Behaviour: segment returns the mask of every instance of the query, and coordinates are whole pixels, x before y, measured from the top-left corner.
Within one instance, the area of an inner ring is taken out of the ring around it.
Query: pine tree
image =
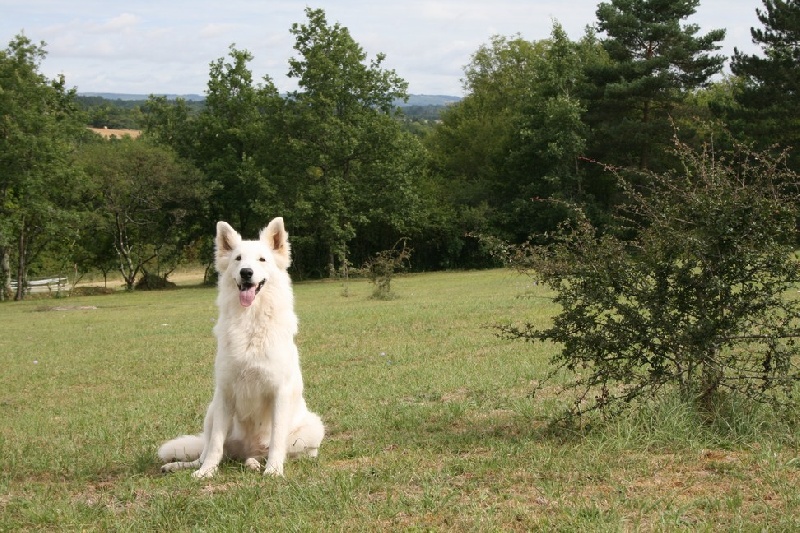
[[[730,65],[733,73],[743,80],[743,88],[736,96],[737,103],[742,107],[738,123],[745,133],[761,147],[776,144],[782,147],[792,147],[796,150],[791,164],[796,170],[800,165],[800,156],[796,153],[800,146],[800,0],[763,0],[764,10],[756,9],[758,20],[764,25],[763,29],[751,28],[752,42],[761,46],[764,56],[746,55],[736,48]]]
[[[710,54],[721,47],[717,43],[725,37],[725,29],[716,29],[698,37],[699,25],[681,23],[695,13],[700,0],[613,0],[599,4],[597,11],[597,28],[601,33],[601,42],[612,61],[591,73],[598,87],[597,101],[592,110],[591,119],[598,132],[597,157],[605,162],[626,165],[642,169],[659,167],[657,159],[670,143],[672,135],[670,113],[690,91],[704,86],[723,66],[724,56]]]

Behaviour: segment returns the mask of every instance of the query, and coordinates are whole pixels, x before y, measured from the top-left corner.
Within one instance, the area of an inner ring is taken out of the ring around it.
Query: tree
[[[186,100],[180,97],[170,101],[166,96],[159,96],[151,95],[143,106],[142,128],[144,137],[153,143],[170,147],[181,157],[191,160],[195,157],[199,149],[198,144],[196,123]]]
[[[652,397],[670,388],[709,409],[727,393],[780,406],[791,405],[791,393],[800,374],[797,367],[800,303],[791,293],[800,278],[800,267],[793,253],[797,235],[799,177],[785,167],[785,157],[744,151],[723,157],[710,151],[696,152],[679,145],[676,156],[684,164],[680,170],[659,174],[650,172],[640,178],[641,188],[618,175],[630,201],[618,212],[629,231],[599,231],[579,212],[553,236],[518,250],[513,263],[522,270],[539,276],[558,292],[555,301],[562,307],[550,327],[504,325],[501,329],[513,338],[556,342],[562,349],[553,359],[553,375],[565,370],[575,377],[566,387],[577,393],[566,414],[575,415],[594,410],[619,409],[627,402]],[[630,234],[635,230],[635,238],[624,241],[618,234]]]
[[[341,24],[328,25],[324,11],[306,8],[307,24],[293,24],[291,31],[296,40],[294,48],[300,56],[290,59],[289,78],[296,78],[300,89],[287,95],[286,133],[290,140],[295,182],[304,184],[295,190],[295,212],[299,217],[304,235],[312,237],[323,251],[330,275],[337,270],[337,263],[344,271],[348,263],[348,243],[356,237],[358,229],[375,221],[372,213],[357,209],[355,202],[367,203],[367,199],[378,198],[393,190],[398,196],[383,208],[401,213],[414,203],[413,188],[403,185],[413,174],[407,162],[416,163],[417,157],[407,158],[402,146],[412,150],[420,150],[419,144],[408,141],[400,123],[393,118],[396,99],[406,99],[407,84],[394,71],[381,68],[385,55],[379,54],[367,64],[367,55]],[[294,240],[298,260],[303,261],[303,250],[315,247],[314,241]],[[384,216],[383,221],[391,227],[404,216]]]
[[[585,202],[596,187],[586,188],[578,162],[585,151],[589,132],[583,121],[586,108],[586,71],[589,66],[605,60],[605,55],[591,32],[578,42],[571,42],[560,25],[555,22],[550,39],[532,42],[519,38],[493,37],[490,43],[479,48],[466,68],[464,83],[467,96],[442,114],[442,121],[428,141],[435,170],[445,182],[451,204],[460,206],[464,223],[477,224],[464,231],[496,234],[515,242],[522,242],[532,231],[552,229],[563,215],[563,210],[553,205],[534,202],[534,198],[559,198]]]
[[[731,64],[731,71],[742,79],[743,86],[736,94],[736,99],[741,108],[739,112],[733,111],[732,117],[747,136],[763,148],[776,144],[782,147],[795,147],[792,166],[796,169],[800,168],[800,111],[800,0],[763,0],[764,10],[756,9],[758,18],[764,29],[751,28],[752,41],[762,47],[763,56],[747,55],[736,49]]]
[[[191,237],[197,233],[195,213],[203,211],[208,193],[197,170],[179,159],[170,148],[153,146],[145,141],[126,138],[87,145],[81,152],[80,163],[90,180],[93,192],[93,208],[103,215],[94,231],[104,232],[113,243],[118,267],[128,290],[133,290],[138,276],[151,267],[163,279],[174,269],[184,249],[191,244]],[[85,238],[94,238],[90,233]]]
[[[670,153],[668,149],[673,130],[669,115],[688,93],[706,85],[712,76],[720,71],[724,62],[724,56],[709,54],[721,47],[717,44],[725,37],[725,30],[719,29],[697,37],[698,25],[680,23],[695,13],[700,0],[613,0],[599,4],[597,11],[597,28],[602,35],[601,42],[612,61],[600,65],[590,73],[599,90],[591,107],[588,122],[597,132],[592,149],[594,160],[642,169],[664,170],[669,165],[658,160],[658,155]]]
[[[50,81],[38,71],[40,63],[46,56],[45,43],[35,44],[23,35],[17,35],[0,54],[0,264],[1,300],[9,291],[11,272],[11,258],[15,256],[17,289],[15,299],[22,299],[30,265],[45,246],[74,227],[73,195],[79,190],[79,176],[68,164],[69,157],[84,129],[82,118],[74,103],[75,91],[66,89],[63,77]]]
[[[242,232],[255,234],[269,219],[286,210],[283,197],[276,193],[282,188],[286,147],[281,134],[283,100],[269,77],[265,77],[261,84],[254,84],[248,65],[253,59],[252,53],[231,46],[227,62],[223,57],[211,63],[205,109],[199,115],[196,125],[198,145],[192,158],[214,184],[211,200],[211,216],[216,220],[227,220]]]
[[[452,203],[475,208],[485,202],[497,207],[496,188],[509,189],[503,168],[529,93],[535,90],[536,68],[541,67],[547,44],[543,41],[533,43],[518,37],[510,38],[495,36],[488,45],[483,45],[473,54],[470,64],[465,67],[464,88],[468,96],[442,113],[442,122],[428,141],[435,170],[449,185]]]
[[[597,42],[594,33],[590,31],[578,42],[570,41],[562,27],[556,22],[545,50],[535,70],[533,88],[528,94],[504,170],[510,182],[516,185],[506,200],[517,216],[510,220],[512,227],[520,228],[517,243],[534,231],[552,230],[565,214],[558,203],[537,202],[536,199],[557,199],[579,203],[590,204],[605,193],[604,185],[599,179],[587,184],[579,161],[586,155],[590,132],[584,120],[587,110],[586,94],[588,81],[586,75],[588,69],[607,62],[607,56]]]
[[[286,212],[289,200],[286,193],[286,162],[288,149],[285,144],[282,118],[283,100],[269,77],[265,77],[262,83],[255,84],[248,65],[254,58],[249,51],[236,49],[232,44],[227,58],[219,58],[211,63],[205,107],[194,117],[187,103],[180,99],[172,103],[161,97],[150,97],[145,108],[146,118],[145,137],[171,147],[203,172],[209,194],[206,227],[212,227],[216,220],[225,220],[236,226],[244,234],[254,234],[277,213]],[[211,251],[212,238],[210,234],[204,236],[204,260],[210,265],[213,258]]]

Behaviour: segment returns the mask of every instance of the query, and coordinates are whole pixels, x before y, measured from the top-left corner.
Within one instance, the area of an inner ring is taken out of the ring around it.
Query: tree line
[[[231,45],[227,55],[210,64],[205,103],[200,109],[183,100],[151,96],[136,116],[144,131],[140,139],[101,140],[84,127],[91,122],[62,77],[49,81],[38,70],[46,48],[19,34],[0,55],[0,272],[6,298],[14,278],[19,299],[26,279],[39,273],[97,270],[121,272],[128,289],[147,278],[165,279],[182,260],[210,263],[213,222],[224,219],[251,236],[272,216],[285,216],[293,241],[293,274],[299,278],[342,275],[405,238],[414,249],[411,265],[416,270],[486,267],[497,260],[481,235],[518,243],[532,234],[553,230],[566,218],[567,205],[581,205],[595,225],[612,224],[611,212],[624,195],[618,173],[665,172],[681,167],[671,148],[675,136],[692,147],[712,143],[721,152],[743,142],[755,149],[780,151],[796,145],[800,134],[800,1],[764,0],[751,36],[763,53],[751,56],[736,50],[731,59],[717,54],[725,29],[701,33],[691,21],[700,0],[613,0],[598,4],[596,23],[574,42],[556,22],[549,38],[530,42],[518,36],[496,36],[474,53],[464,72],[464,99],[448,107],[436,123],[410,128],[394,102],[408,97],[408,85],[397,72],[384,68],[384,54],[369,58],[343,25],[329,23],[323,10],[307,8],[305,22],[292,25],[296,55],[289,60],[289,75],[299,89],[280,95],[270,77],[255,81],[248,66],[254,56]],[[798,155],[791,152],[786,165],[798,171]],[[721,75],[728,58],[732,74]]]

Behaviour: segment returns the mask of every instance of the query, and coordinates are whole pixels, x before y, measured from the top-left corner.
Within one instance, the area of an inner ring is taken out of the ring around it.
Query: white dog
[[[202,435],[187,435],[165,442],[157,452],[164,463],[161,471],[169,472],[187,468],[198,468],[192,475],[197,478],[212,477],[224,455],[244,462],[249,468],[260,469],[259,459],[266,457],[265,474],[282,476],[285,457],[305,456],[316,457],[325,431],[319,416],[307,410],[303,395],[303,384],[295,338],[298,317],[294,314],[291,281],[287,271],[290,264],[290,247],[282,218],[275,218],[261,231],[259,240],[246,241],[226,222],[217,223],[215,266],[219,274],[217,303],[220,316],[214,330],[218,343],[215,365],[215,391],[206,415]]]

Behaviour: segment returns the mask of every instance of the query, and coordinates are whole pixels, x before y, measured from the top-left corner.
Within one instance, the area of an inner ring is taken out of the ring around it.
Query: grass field
[[[636,414],[578,433],[552,432],[546,420],[563,398],[530,396],[536,381],[544,375],[553,347],[497,339],[490,325],[510,321],[546,322],[555,310],[545,291],[506,271],[406,275],[393,281],[396,300],[374,301],[367,282],[351,282],[346,298],[338,282],[308,282],[295,285],[300,347],[309,407],[322,416],[329,430],[318,459],[288,462],[284,479],[267,478],[227,462],[212,480],[195,481],[188,471],[162,476],[154,451],[161,442],[178,434],[198,432],[212,391],[214,289],[187,285],[174,291],[36,300],[0,305],[0,531],[381,531],[394,530],[475,531],[800,531],[800,462],[797,435],[769,413],[731,409],[706,425],[688,407],[668,397]]]

